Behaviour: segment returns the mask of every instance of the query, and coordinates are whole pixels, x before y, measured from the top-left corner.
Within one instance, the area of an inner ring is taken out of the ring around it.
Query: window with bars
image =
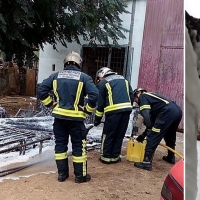
[[[82,56],[83,58],[83,67],[82,65],[83,72],[84,72],[91,76],[95,82],[95,78],[97,70],[103,67],[108,67],[112,69],[114,71],[121,75],[124,75],[124,73],[126,65],[127,47],[119,47],[121,48],[113,47],[97,46],[95,49],[88,46],[83,46]]]

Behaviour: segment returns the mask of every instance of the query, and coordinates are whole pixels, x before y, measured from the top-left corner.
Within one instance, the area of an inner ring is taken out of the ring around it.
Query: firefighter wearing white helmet
[[[96,82],[98,83],[100,81],[106,76],[110,74],[117,74],[117,73],[112,71],[110,68],[106,67],[103,67],[99,69],[96,73]]]
[[[71,52],[65,57],[64,62],[64,66],[72,64],[77,66],[77,67],[81,68],[82,59],[79,54],[73,51]]]
[[[133,92],[131,87],[129,83],[123,76],[118,74],[107,67],[103,67],[97,71],[96,76],[98,84],[97,85],[99,92],[98,105],[95,114],[95,118],[94,125],[97,126],[101,123],[101,119],[105,113],[105,119],[102,136],[101,149],[100,161],[105,164],[110,164],[120,162],[121,160],[120,156],[123,139],[125,135],[128,126],[130,114],[132,110],[133,98]]]
[[[143,162],[135,162],[134,165],[135,167],[147,170],[152,170],[152,162],[154,153],[161,140],[164,138],[166,145],[175,150],[176,138],[176,133],[177,129],[182,117],[182,111],[180,107],[176,103],[161,95],[151,92],[147,92],[147,90],[142,88],[134,89],[134,100],[139,106],[141,115],[143,116],[146,128],[144,132],[136,138],[137,141],[142,142],[144,141],[145,137],[147,137],[147,142]],[[172,164],[176,163],[175,162],[175,157],[173,152],[168,150],[168,153],[165,157],[164,155],[162,159]]]
[[[55,160],[57,165],[58,173],[58,181],[62,182],[69,177],[68,157],[67,155],[69,136],[71,137],[72,147],[72,157],[74,170],[75,180],[76,183],[80,183],[90,181],[91,177],[87,172],[87,162],[86,139],[86,129],[84,123],[86,117],[86,113],[90,114],[94,111],[98,97],[98,90],[91,77],[86,74],[82,72],[80,68],[82,60],[79,54],[73,51],[68,54],[64,60],[64,69],[51,75],[40,84],[38,88],[38,93],[39,97],[46,107],[53,107],[52,114],[54,118],[53,130],[55,137]],[[53,91],[56,99],[56,103],[53,102],[53,100],[49,94],[50,91]],[[87,100],[86,105],[84,97],[87,96]]]

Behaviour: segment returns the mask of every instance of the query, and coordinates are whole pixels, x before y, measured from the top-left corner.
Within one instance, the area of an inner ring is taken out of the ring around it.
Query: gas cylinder
[[[127,151],[126,160],[136,162],[142,162],[144,157],[145,150],[146,144],[146,140],[143,141],[143,143],[139,142],[135,140],[131,137],[130,138],[127,145]]]

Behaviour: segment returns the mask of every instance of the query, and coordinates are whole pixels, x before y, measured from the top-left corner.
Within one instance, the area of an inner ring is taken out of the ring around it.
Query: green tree
[[[117,41],[121,38],[125,38],[123,33],[127,30],[122,27],[122,21],[119,16],[120,14],[127,13],[126,9],[126,5],[123,0],[0,0],[0,49],[7,54],[11,55],[15,54],[18,56],[31,55],[36,50],[43,48],[44,43],[50,43],[55,50],[57,42],[58,42],[65,46],[69,43],[75,42],[80,44],[79,36],[83,37],[84,41],[88,41],[92,45],[98,41],[99,43],[109,45],[109,37],[112,41],[112,43],[117,44]]]

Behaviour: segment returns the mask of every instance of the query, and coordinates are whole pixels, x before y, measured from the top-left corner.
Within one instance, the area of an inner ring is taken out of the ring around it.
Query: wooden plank
[[[35,88],[36,84],[36,70],[32,69],[27,69],[26,76],[26,95],[35,96],[36,94],[36,86]]]

